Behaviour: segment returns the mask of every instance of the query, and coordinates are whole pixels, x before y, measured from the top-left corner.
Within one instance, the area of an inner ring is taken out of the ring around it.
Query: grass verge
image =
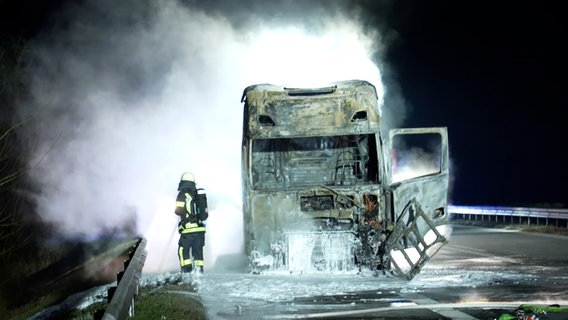
[[[134,315],[131,319],[135,320],[174,319],[203,320],[207,319],[206,315],[206,311],[200,300],[195,294],[195,289],[190,285],[183,284],[179,285],[169,285],[157,288],[141,288],[138,298],[135,304]]]

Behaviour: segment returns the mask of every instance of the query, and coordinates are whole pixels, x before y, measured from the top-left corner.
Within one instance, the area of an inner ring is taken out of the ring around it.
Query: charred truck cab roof
[[[330,131],[335,135],[349,134],[361,132],[374,132],[379,130],[380,118],[375,87],[367,81],[353,80],[342,82],[333,83],[329,86],[316,88],[291,88],[266,84],[249,86],[244,90],[242,100],[246,104],[249,111],[247,122],[249,134],[256,138],[274,138],[290,136],[316,136],[329,135]]]

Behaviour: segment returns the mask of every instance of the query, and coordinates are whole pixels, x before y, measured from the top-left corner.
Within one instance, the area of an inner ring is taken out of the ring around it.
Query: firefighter
[[[203,255],[203,248],[205,244],[205,232],[206,230],[204,222],[208,216],[205,194],[199,194],[199,188],[197,190],[194,175],[189,172],[184,172],[181,177],[178,188],[178,193],[176,203],[175,214],[181,218],[178,224],[178,229],[180,236],[178,244],[178,253],[182,272],[192,272],[195,267],[198,272],[202,273],[204,264]],[[205,204],[202,203],[205,198]]]

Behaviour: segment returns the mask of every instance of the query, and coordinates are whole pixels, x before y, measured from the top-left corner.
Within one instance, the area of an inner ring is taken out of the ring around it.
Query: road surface
[[[209,312],[211,319],[434,319],[492,319],[507,311],[511,312],[522,303],[553,304],[568,305],[568,236],[553,235],[455,225],[450,240],[413,280],[407,281],[382,276],[342,274],[292,276],[288,275],[254,275],[241,272],[209,272],[192,280]],[[549,314],[546,319],[567,319],[567,314]]]

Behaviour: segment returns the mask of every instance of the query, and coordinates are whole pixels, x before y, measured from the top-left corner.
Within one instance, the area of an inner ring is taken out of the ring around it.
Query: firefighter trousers
[[[198,267],[202,272],[204,263],[203,258],[203,249],[205,242],[205,232],[192,232],[194,233],[181,234],[178,244],[178,253],[180,262],[180,266],[182,271],[189,272],[193,269],[193,266]]]

